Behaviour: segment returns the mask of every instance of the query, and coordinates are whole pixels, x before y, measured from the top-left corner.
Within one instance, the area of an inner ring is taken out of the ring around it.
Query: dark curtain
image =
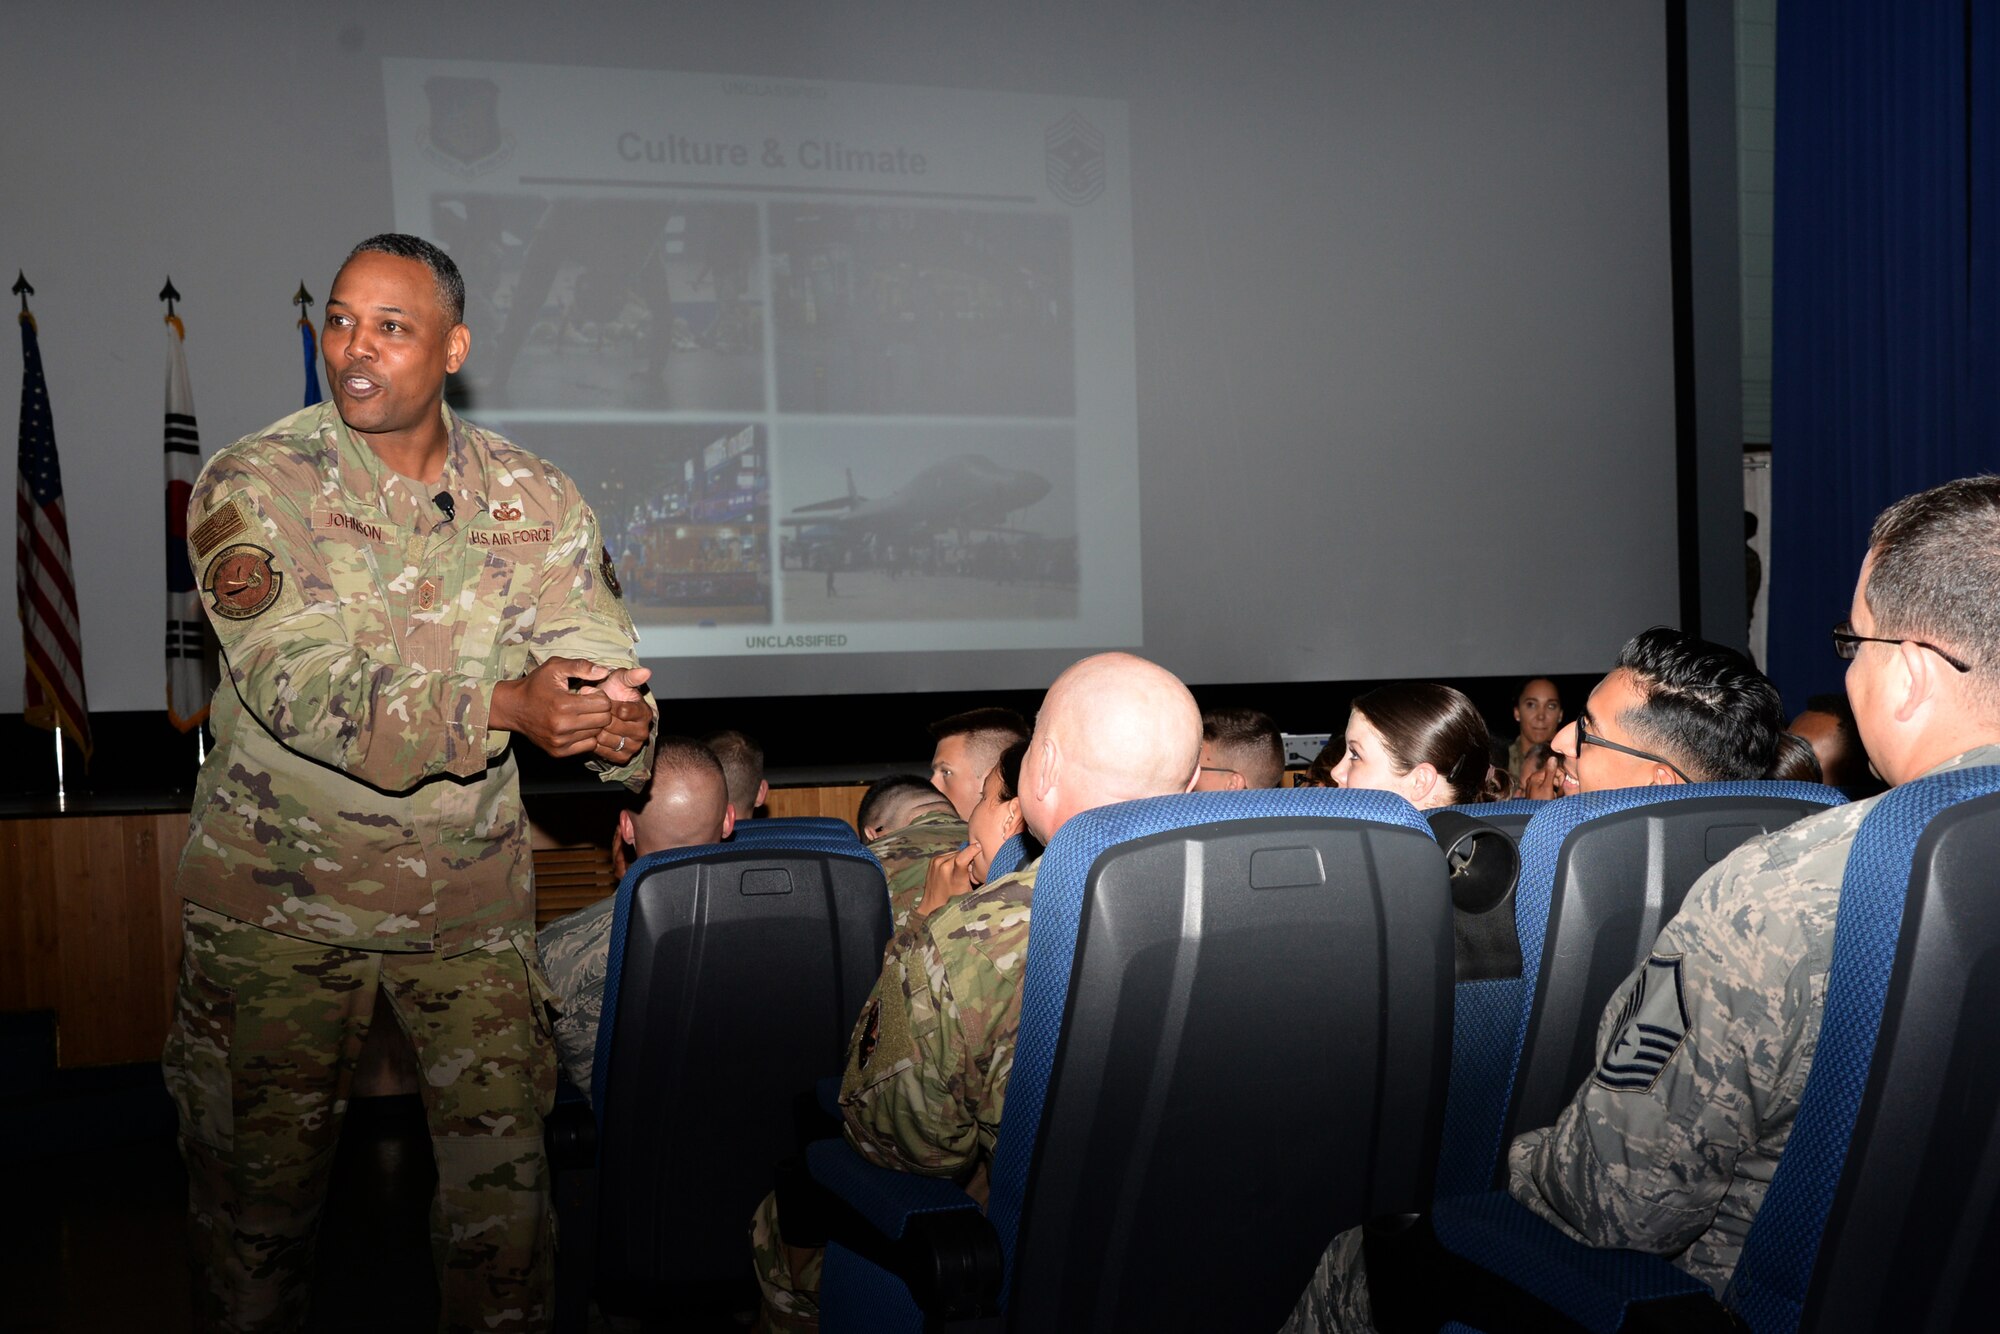
[[[1895,498],[1955,477],[2000,468],[2000,153],[2000,0],[1780,0],[1777,28],[1770,673],[1795,712],[1813,692],[1839,690],[1843,665],[1833,655],[1826,631],[1847,613],[1872,518]]]

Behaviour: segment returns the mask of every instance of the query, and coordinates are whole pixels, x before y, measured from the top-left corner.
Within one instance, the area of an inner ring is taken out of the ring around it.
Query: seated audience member
[[[1557,1228],[1593,1246],[1636,1249],[1664,1256],[1720,1293],[1729,1281],[1788,1140],[1812,1063],[1832,954],[1842,878],[1857,829],[1876,802],[1871,798],[1832,808],[1744,844],[1698,879],[1643,963],[1608,1002],[1596,1033],[1602,1062],[1551,1127],[1525,1132],[1508,1149],[1508,1191]],[[1959,480],[1900,500],[1876,519],[1845,625],[1833,632],[1858,730],[1877,771],[1891,786],[1953,768],[2000,764],[2000,601],[2000,477]],[[1774,690],[1739,654],[1657,629],[1632,642],[1593,698],[1584,720],[1656,746],[1695,778],[1753,778],[1769,767],[1783,716]],[[1356,1230],[1336,1239],[1287,1328],[1369,1329],[1369,1305]],[[1668,1034],[1672,1049],[1644,1080],[1629,1078],[1622,1057],[1640,1024]],[[1586,764],[1582,790],[1614,776]],[[1598,728],[1588,726],[1583,753],[1597,748]]]
[[[689,738],[666,736],[658,740],[652,778],[639,806],[619,812],[617,838],[632,845],[639,857],[671,849],[723,842],[734,829],[723,768],[706,746]],[[550,923],[539,932],[537,943],[542,965],[562,1008],[553,1028],[559,1054],[570,1079],[588,1098],[595,1043],[601,1018],[615,894]]]
[[[1345,753],[1344,736],[1334,736],[1322,747],[1304,773],[1296,782],[1297,787],[1336,787],[1332,776],[1334,767]]]
[[[717,758],[727,779],[730,804],[738,821],[753,819],[767,802],[769,790],[764,774],[764,751],[757,742],[740,731],[722,730],[703,737],[702,741]]]
[[[1873,795],[1883,791],[1883,785],[1872,772],[1868,755],[1862,744],[1852,709],[1846,696],[1840,692],[1810,696],[1805,709],[1791,723],[1787,730],[1810,744],[1818,761],[1825,783],[1843,789],[1851,798]]]
[[[1819,784],[1823,782],[1823,772],[1813,748],[1807,740],[1786,731],[1777,738],[1777,756],[1770,774],[1770,779]]]
[[[1782,707],[1774,687],[1744,655],[1667,627],[1654,627],[1636,636],[1622,648],[1617,665],[1593,690],[1577,718],[1558,732],[1552,744],[1562,761],[1563,792],[1696,782],[1762,779],[1771,772],[1783,723]]]
[[[1517,796],[1531,800],[1549,800],[1561,796],[1561,762],[1549,745],[1539,744],[1529,749],[1522,757],[1522,774],[1517,787]]]
[[[1018,793],[1020,770],[1028,746],[1024,741],[1006,750],[987,778],[968,825],[968,840],[964,848],[938,855],[931,861],[919,905],[907,921],[919,927],[951,900],[984,885],[992,861],[1009,836],[1021,835],[1030,861],[1039,857],[1042,848],[1022,822]]]
[[[846,1138],[861,1156],[877,1166],[955,1180],[983,1204],[1017,1031],[1037,861],[944,904],[889,961],[853,1032],[840,1097]],[[1024,825],[1044,844],[1079,812],[1113,803],[1192,790],[1201,746],[1200,712],[1186,688],[1166,670],[1132,655],[1114,653],[1085,658],[1051,685],[1020,768],[1017,793]],[[820,1253],[785,1246],[773,1197],[766,1198],[751,1224],[765,1329],[816,1329]]]
[[[1532,747],[1548,745],[1563,722],[1563,709],[1558,688],[1550,678],[1536,677],[1523,683],[1513,708],[1513,716],[1520,730],[1508,750],[1508,772],[1518,785],[1529,771],[1528,757]]]
[[[968,819],[985,779],[1001,753],[1011,745],[1028,738],[1029,730],[1019,713],[1005,708],[978,708],[935,722],[929,729],[936,742],[931,764],[932,783],[948,798],[961,820]]]
[[[1203,742],[1197,791],[1213,791],[1276,788],[1281,784],[1284,772],[1283,739],[1274,721],[1262,712],[1245,708],[1213,710],[1203,716]]]
[[[916,774],[889,775],[868,787],[856,817],[861,834],[883,868],[891,905],[893,930],[900,933],[923,894],[933,858],[954,855],[966,844],[967,822],[959,818],[948,800],[926,779]]]
[[[1449,686],[1407,681],[1370,691],[1353,701],[1343,741],[1344,753],[1331,774],[1336,786],[1397,792],[1419,809],[1493,800],[1503,792],[1503,776],[1491,766],[1488,733],[1484,720],[1465,695]]]

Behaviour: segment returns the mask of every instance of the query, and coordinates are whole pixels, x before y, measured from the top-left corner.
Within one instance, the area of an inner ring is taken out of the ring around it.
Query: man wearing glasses
[[[1785,720],[1780,699],[1771,683],[1740,653],[1669,628],[1655,626],[1625,644],[1615,668],[1596,686],[1577,718],[1558,732],[1551,745],[1561,758],[1561,791],[1566,794],[1628,787],[1765,778],[1772,766]]]
[[[1830,962],[1841,879],[1856,830],[1874,803],[1872,798],[1826,811],[1743,846],[1699,881],[1647,960],[1612,999],[1599,1026],[1600,1065],[1552,1127],[1521,1135],[1509,1149],[1509,1191],[1537,1213],[1591,1244],[1663,1254],[1720,1292],[1728,1281],[1789,1136],[1812,1060]],[[2000,762],[2000,477],[1960,480],[1901,500],[1877,518],[1846,622],[1834,630],[1834,650],[1847,662],[1846,687],[1864,744],[1880,776],[1891,786],[1949,768]],[[1614,706],[1594,695],[1581,737],[1565,750],[1585,787],[1659,780],[1671,757],[1688,776],[1717,776],[1687,750],[1666,743],[1679,732],[1656,725],[1657,689],[1639,726],[1612,735]],[[1665,1025],[1672,1051],[1640,1062],[1619,1059],[1621,1044],[1670,1007],[1679,1007]]]
[[[1284,754],[1282,736],[1273,720],[1262,712],[1242,707],[1208,711],[1203,717],[1203,741],[1195,791],[1220,791],[1278,787],[1284,775]]]
[[[1819,1033],[1842,877],[1855,834],[1876,798],[1826,810],[1741,847],[1699,879],[1638,970],[1616,991],[1599,1022],[1599,1065],[1551,1127],[1526,1132],[1509,1146],[1508,1189],[1516,1199],[1570,1235],[1593,1245],[1661,1254],[1720,1292],[1727,1285],[1793,1127]],[[1847,620],[1834,630],[1833,650],[1847,662],[1846,689],[1864,745],[1880,778],[1892,786],[1947,769],[2000,762],[2000,476],[1959,480],[1897,502],[1876,519]],[[1761,775],[1775,745],[1768,683],[1685,672],[1687,652],[1715,664],[1707,649],[1651,630],[1630,643],[1579,719],[1555,738],[1572,791]],[[1327,1252],[1287,1329],[1368,1329],[1370,1310],[1357,1245],[1342,1251],[1346,1233]],[[1729,696],[1744,689],[1763,701],[1745,711]]]

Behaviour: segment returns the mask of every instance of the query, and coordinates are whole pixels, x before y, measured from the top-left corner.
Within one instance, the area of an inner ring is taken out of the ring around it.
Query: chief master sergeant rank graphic
[[[415,1050],[439,1174],[432,1240],[448,1330],[546,1329],[551,1253],[542,1124],[556,1081],[546,985],[534,961],[531,857],[510,741],[516,732],[554,756],[587,756],[602,778],[638,789],[648,776],[654,716],[628,615],[601,572],[598,521],[562,472],[447,410],[442,385],[468,354],[461,277],[450,259],[420,239],[391,233],[361,243],[334,278],[321,345],[331,397],[219,452],[202,472],[190,503],[188,552],[229,669],[212,703],[216,745],[201,772],[178,876],[186,952],[164,1062],[188,1172],[197,1329],[294,1330],[304,1326],[314,1233],[357,1053],[371,1022],[399,1023]]]

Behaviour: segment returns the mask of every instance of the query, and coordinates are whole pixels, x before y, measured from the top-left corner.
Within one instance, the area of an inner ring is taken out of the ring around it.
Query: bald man
[[[658,741],[651,781],[639,806],[620,811],[616,832],[619,851],[614,859],[623,875],[623,846],[630,844],[638,857],[675,848],[721,843],[733,832],[735,818],[722,765],[702,743],[683,737],[663,737]],[[559,1055],[573,1083],[588,1097],[608,965],[609,940],[615,906],[615,894],[557,920],[541,930],[537,942],[543,966],[563,1009],[553,1028]]]
[[[983,1206],[1016,1040],[1038,857],[1013,873],[952,899],[928,918],[905,950],[893,952],[851,1036],[840,1098],[846,1139],[864,1158],[879,1166],[958,1181]],[[1113,653],[1084,659],[1064,672],[1046,694],[1022,767],[1018,795],[1026,826],[1044,846],[1080,812],[1123,801],[1187,792],[1194,788],[1202,745],[1201,712],[1183,683],[1162,668],[1133,655]],[[816,1329],[821,1252],[785,1246],[779,1229],[774,1197],[767,1197],[751,1223],[766,1329]]]

